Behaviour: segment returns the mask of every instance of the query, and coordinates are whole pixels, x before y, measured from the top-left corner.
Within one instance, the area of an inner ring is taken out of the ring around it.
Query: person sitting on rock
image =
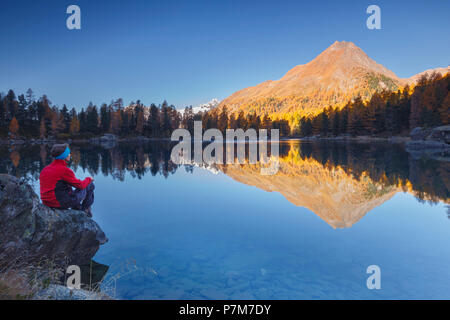
[[[55,160],[41,171],[40,176],[40,193],[42,202],[48,207],[60,209],[72,209],[85,211],[88,216],[92,218],[91,206],[94,201],[94,191],[95,187],[93,183],[94,179],[89,176],[82,181],[76,178],[74,173],[67,165],[71,158],[70,150],[68,144],[55,144],[51,149],[51,155]]]

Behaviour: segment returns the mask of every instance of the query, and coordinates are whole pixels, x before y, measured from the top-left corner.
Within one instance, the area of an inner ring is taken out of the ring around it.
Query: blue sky
[[[140,1],[44,0],[40,1],[2,0],[0,7],[0,93],[12,89],[22,94],[31,87],[37,96],[46,93],[54,104],[80,108],[91,102],[98,104],[122,97],[126,103],[140,99],[144,104],[160,103],[165,99],[179,108],[206,102],[213,98],[223,99],[235,91],[271,79],[278,79],[294,66],[311,60],[336,40],[352,41],[363,49],[369,56],[401,77],[408,77],[428,68],[449,66],[450,38],[450,0],[412,1],[243,1]],[[369,30],[366,26],[366,7],[375,3],[381,7],[381,30]],[[67,30],[66,25],[66,7],[76,3],[81,9],[81,30]]]

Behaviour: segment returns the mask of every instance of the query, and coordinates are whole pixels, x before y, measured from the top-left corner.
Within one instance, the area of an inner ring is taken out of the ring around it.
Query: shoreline
[[[414,140],[407,136],[376,137],[370,136],[343,136],[327,137],[313,136],[307,137],[289,136],[279,138],[279,142],[288,141],[299,141],[312,142],[325,141],[348,142],[364,142],[368,143],[377,142],[382,142],[403,144],[414,149],[423,147],[437,149],[450,149],[450,144],[433,140]],[[65,140],[55,139],[0,139],[0,145],[12,146],[19,145],[45,145],[63,142],[78,144],[85,144],[87,143],[96,145],[122,143],[125,142],[141,142],[164,141],[171,142],[171,138],[156,138],[139,136],[141,137],[131,137],[112,139],[102,139],[101,137],[97,137],[86,139],[69,139]]]

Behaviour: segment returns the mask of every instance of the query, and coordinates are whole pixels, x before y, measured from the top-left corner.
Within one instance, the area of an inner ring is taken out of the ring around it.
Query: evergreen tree
[[[334,136],[338,136],[340,133],[340,112],[337,110],[336,109],[333,113],[333,115],[331,123],[331,127],[332,135]]]
[[[97,107],[91,103],[90,103],[86,111],[86,131],[87,131],[93,134],[98,134],[99,132],[99,116],[97,111]]]
[[[105,133],[109,132],[109,131],[111,127],[111,111],[109,107],[108,107],[106,103],[103,103],[100,108],[100,120],[102,132]]]
[[[171,133],[171,119],[170,117],[168,104],[166,100],[165,99],[161,107],[161,132],[163,137],[169,137]]]
[[[225,134],[226,130],[228,127],[228,111],[226,106],[223,106],[219,116],[217,126],[220,131],[224,134]]]

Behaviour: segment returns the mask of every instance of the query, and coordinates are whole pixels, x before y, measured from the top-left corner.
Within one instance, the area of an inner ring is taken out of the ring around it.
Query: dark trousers
[[[69,195],[68,204],[67,202],[67,207],[69,207],[76,210],[85,210],[89,208],[90,208],[94,201],[94,191],[95,187],[93,182],[92,182],[84,189],[76,189],[72,191]]]

